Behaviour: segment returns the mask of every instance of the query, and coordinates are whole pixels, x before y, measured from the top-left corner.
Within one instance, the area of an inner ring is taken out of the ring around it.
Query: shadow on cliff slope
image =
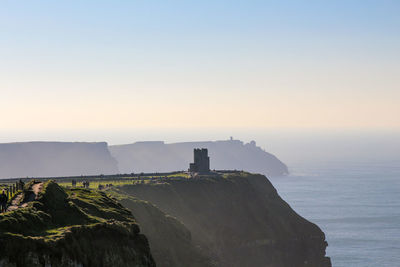
[[[141,231],[148,239],[152,254],[156,262],[157,266],[170,267],[184,267],[188,266],[195,267],[207,267],[218,266],[215,261],[207,257],[201,249],[193,243],[190,231],[180,222],[175,218],[166,214],[150,203],[121,193],[118,188],[114,188],[110,193],[117,198],[122,205],[132,211],[141,229]]]
[[[293,211],[287,203],[280,198],[275,189],[265,176],[244,173],[215,177],[206,176],[202,178],[174,181],[161,184],[143,184],[122,186],[121,192],[150,202],[167,214],[173,216],[182,223],[191,233],[194,244],[199,246],[211,257],[219,260],[218,266],[259,266],[282,267],[301,266],[324,267],[331,266],[329,258],[325,257],[325,249],[327,245],[324,233],[314,224],[306,220]],[[152,215],[148,215],[146,221],[151,220]]]

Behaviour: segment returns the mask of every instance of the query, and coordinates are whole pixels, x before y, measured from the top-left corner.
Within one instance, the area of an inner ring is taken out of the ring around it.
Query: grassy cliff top
[[[0,261],[13,262],[20,266],[37,266],[31,262],[40,262],[56,266],[65,266],[65,259],[87,266],[154,266],[146,238],[139,233],[139,228],[130,211],[104,193],[96,190],[80,189],[64,189],[53,181],[47,181],[42,186],[42,190],[36,194],[34,199],[25,206],[13,211],[0,215]],[[24,192],[26,201],[32,197],[29,187],[33,188],[31,183]]]
[[[134,223],[134,219],[130,212],[114,200],[110,198],[103,192],[94,190],[80,189],[64,189],[52,180],[44,183],[42,191],[37,195],[36,199],[28,203],[26,207],[0,215],[0,235],[15,235],[42,238],[47,241],[58,237],[74,228],[82,226],[89,226],[104,223],[112,220],[121,222]],[[29,194],[29,190],[25,190],[25,195]]]

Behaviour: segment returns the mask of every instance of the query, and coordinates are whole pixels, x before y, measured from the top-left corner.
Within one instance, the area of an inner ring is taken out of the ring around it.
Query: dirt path
[[[7,212],[16,210],[16,209],[25,207],[27,206],[29,202],[34,201],[37,197],[38,193],[43,189],[43,183],[37,183],[32,186],[32,194],[31,194],[27,197],[26,198],[22,204],[23,198],[23,193],[19,193],[12,201],[10,206],[8,206],[7,211]]]
[[[19,207],[19,203],[21,203],[22,202],[23,194],[21,193],[17,194],[16,196],[11,202],[10,206],[8,206],[6,212],[12,211],[18,209]]]
[[[35,194],[35,199],[36,197],[38,194],[38,193],[42,191],[43,187],[43,182],[35,184],[32,186],[33,193]]]

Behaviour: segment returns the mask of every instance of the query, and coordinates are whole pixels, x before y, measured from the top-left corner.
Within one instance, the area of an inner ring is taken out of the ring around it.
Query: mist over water
[[[191,141],[227,140],[231,137],[247,142],[255,140],[258,145],[277,156],[290,166],[293,163],[303,162],[348,161],[356,162],[371,161],[389,161],[400,157],[400,130],[386,131],[349,130],[315,129],[317,130],[291,129],[225,128],[172,129],[160,128],[137,128],[139,129],[89,130],[48,130],[34,131],[30,130],[20,131],[4,130],[0,132],[0,143],[13,142],[38,141],[101,142],[106,141],[109,145],[126,144],[141,141],[164,141],[168,143]]]

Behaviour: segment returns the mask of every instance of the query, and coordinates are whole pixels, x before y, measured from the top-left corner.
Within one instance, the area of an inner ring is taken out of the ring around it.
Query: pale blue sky
[[[141,1],[11,1],[0,1],[0,111],[2,118],[1,130],[30,132],[51,131],[95,131],[101,129],[126,130],[164,127],[169,129],[224,128],[288,128],[400,129],[400,1]]]

